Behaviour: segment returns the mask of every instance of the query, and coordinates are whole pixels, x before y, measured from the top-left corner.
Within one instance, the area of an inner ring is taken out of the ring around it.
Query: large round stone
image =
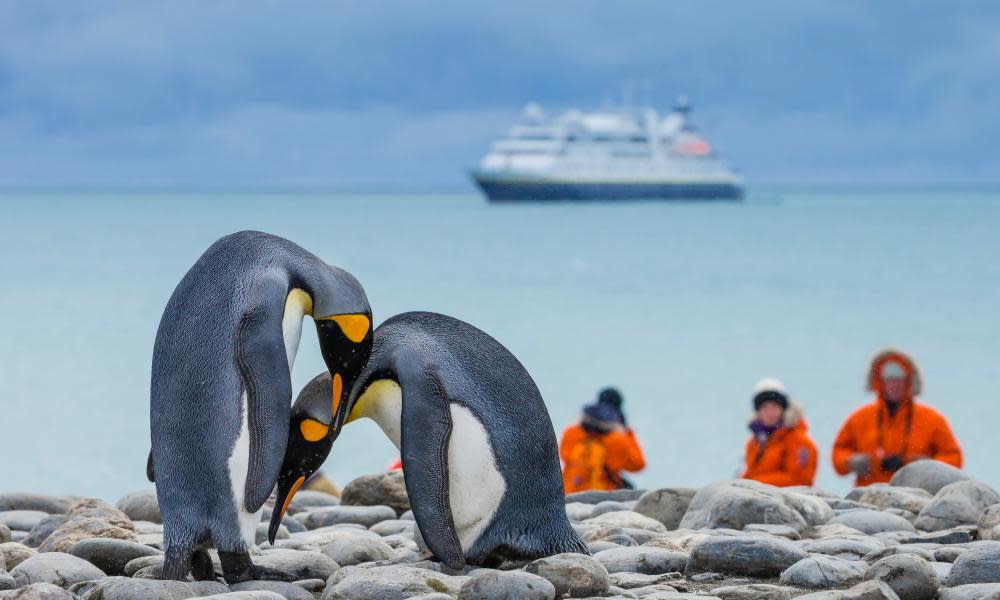
[[[69,520],[54,530],[39,547],[40,552],[67,552],[78,542],[84,539],[95,538],[102,538],[121,539],[134,542],[138,541],[133,530],[119,527],[100,518],[88,517],[82,517]]]
[[[48,583],[34,583],[6,593],[1,596],[5,600],[80,600],[79,596],[54,584]]]
[[[780,582],[787,585],[811,588],[843,588],[849,581],[862,579],[869,565],[862,561],[852,561],[819,554],[808,557],[797,562],[780,574]]]
[[[4,568],[9,571],[28,558],[38,553],[37,551],[22,544],[17,542],[7,542],[0,545],[0,558],[6,565]]]
[[[556,591],[552,583],[541,577],[524,571],[500,571],[489,569],[479,569],[471,573],[468,579],[461,587],[458,596],[458,600],[505,600],[514,598],[528,600],[553,600],[556,595]]]
[[[896,554],[879,560],[868,569],[864,576],[865,580],[877,580],[886,583],[900,597],[909,600],[932,600],[936,597],[938,588],[940,584],[935,572],[926,561],[912,554]]]
[[[741,530],[748,524],[758,523],[787,525],[801,532],[809,526],[823,525],[833,517],[833,511],[825,501],[815,496],[794,492],[748,480],[735,480],[715,483],[702,488],[696,493],[679,525],[683,529],[714,529],[727,528]]]
[[[397,515],[393,509],[387,506],[346,506],[342,505],[320,509],[307,513],[303,524],[309,529],[313,529],[338,524],[358,524],[368,527],[385,520],[395,519]]]
[[[898,531],[915,532],[914,526],[903,517],[882,511],[859,509],[845,512],[833,518],[829,523],[834,524],[842,524],[869,535],[877,533]]]
[[[394,549],[380,539],[373,539],[367,536],[355,535],[346,533],[336,538],[322,547],[322,553],[329,557],[341,566],[349,566],[369,562],[391,560],[397,556]]]
[[[981,542],[959,555],[954,562],[947,583],[949,587],[978,583],[1000,583],[1000,542]]]
[[[287,600],[315,600],[315,596],[301,587],[293,583],[277,581],[248,581],[231,585],[230,589],[234,592],[265,591],[279,594],[279,595]]]
[[[595,554],[593,558],[602,563],[609,573],[627,572],[653,575],[674,572],[680,572],[684,570],[689,557],[687,553],[647,546],[635,546],[607,549]]]
[[[168,600],[185,600],[191,598],[208,596],[228,592],[229,588],[224,584],[214,581],[190,582],[121,577],[117,576],[79,584],[71,588],[73,592],[89,600],[134,600],[145,599]]]
[[[17,510],[34,510],[54,514],[66,513],[74,501],[69,498],[26,492],[1,492],[0,497],[0,511]]]
[[[915,524],[919,529],[927,531],[936,531],[969,524],[977,524],[982,512],[990,506],[1000,503],[1000,495],[991,487],[981,482],[973,480],[966,480],[949,484],[940,490],[933,499],[918,515]]]
[[[535,560],[523,569],[528,572],[543,577],[553,585],[557,596],[561,597],[567,593],[572,597],[585,597],[603,595],[609,587],[609,578],[607,569],[595,558],[584,554],[565,553]]]
[[[124,496],[116,502],[116,507],[126,515],[133,521],[146,521],[156,523],[162,523],[162,519],[159,508],[155,490],[143,490],[130,493]]]
[[[124,540],[100,538],[82,540],[73,545],[69,553],[88,561],[109,575],[123,575],[125,566],[132,560],[139,557],[161,555],[161,551],[144,545]]]
[[[950,588],[944,588],[939,592],[938,600],[996,600],[1000,599],[1000,583],[987,583],[983,584],[972,584],[962,585]]]
[[[22,562],[10,572],[20,587],[34,583],[50,583],[66,588],[76,583],[105,577],[105,573],[87,561],[72,555],[59,552],[48,552],[34,555]]]
[[[933,495],[921,488],[896,486],[884,484],[873,484],[859,489],[855,499],[861,503],[875,506],[882,510],[894,508],[910,512],[914,514],[918,513],[933,499]]]
[[[633,510],[638,513],[661,522],[669,530],[677,529],[697,490],[684,487],[671,487],[649,490],[640,497]]]
[[[694,545],[685,569],[685,573],[716,572],[763,577],[776,576],[786,569],[808,555],[794,543],[784,538],[751,537],[747,536],[725,537],[709,537]]]
[[[906,487],[921,488],[933,495],[947,485],[955,482],[969,479],[968,475],[959,469],[945,463],[933,460],[922,460],[907,464],[894,474],[889,485]]]
[[[353,480],[344,488],[341,498],[341,504],[348,505],[374,506],[381,505],[388,506],[394,509],[397,515],[405,513],[410,507],[405,485],[403,472],[399,470],[382,473],[362,476]]]
[[[355,600],[363,598],[376,598],[388,600],[404,599],[420,594],[428,594],[438,592],[457,595],[461,586],[464,581],[426,569],[395,565],[380,567],[364,568],[355,566],[343,568],[330,578],[320,600]]]

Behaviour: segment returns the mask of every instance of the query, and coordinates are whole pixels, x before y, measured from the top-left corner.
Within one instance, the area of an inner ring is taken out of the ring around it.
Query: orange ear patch
[[[326,317],[322,320],[331,320],[337,323],[343,333],[351,342],[360,343],[365,337],[370,329],[371,323],[367,315],[361,314],[343,314]]]
[[[320,422],[313,419],[307,418],[300,422],[300,432],[305,439],[310,442],[316,442],[326,437],[329,431],[329,427]]]

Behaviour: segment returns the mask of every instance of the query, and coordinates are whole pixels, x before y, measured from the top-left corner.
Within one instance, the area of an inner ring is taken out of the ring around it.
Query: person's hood
[[[888,347],[882,349],[875,354],[870,361],[866,379],[866,389],[879,394],[879,372],[883,364],[888,361],[893,360],[902,364],[908,373],[910,385],[910,394],[911,398],[918,396],[922,390],[922,379],[921,374],[914,360],[905,352],[898,348]]]
[[[789,398],[789,404],[783,415],[781,429],[800,429],[807,432],[808,427],[804,417],[804,406],[794,398]],[[757,413],[753,412],[747,422],[748,426],[753,424],[757,419]]]

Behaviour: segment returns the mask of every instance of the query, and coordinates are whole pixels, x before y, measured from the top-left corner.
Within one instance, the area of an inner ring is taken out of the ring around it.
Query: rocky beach
[[[816,488],[778,488],[744,480],[718,482],[699,489],[678,487],[571,494],[566,501],[567,515],[594,555],[565,554],[488,569],[469,566],[458,572],[430,559],[409,509],[401,472],[365,476],[348,483],[341,499],[319,492],[301,491],[291,503],[273,547],[266,542],[267,508],[258,531],[254,562],[287,573],[287,581],[249,581],[228,586],[221,581],[162,581],[162,524],[153,490],[130,493],[112,505],[102,500],[15,492],[0,493],[0,598],[23,600],[229,599],[346,600],[377,599],[463,600],[584,598],[703,599],[739,600],[800,598],[812,600],[1000,600],[1000,495],[994,488],[942,463],[919,461],[901,469],[890,483],[854,489],[843,498]]]

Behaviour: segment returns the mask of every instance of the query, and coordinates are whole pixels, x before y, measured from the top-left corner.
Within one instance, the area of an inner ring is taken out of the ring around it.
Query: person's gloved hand
[[[849,471],[862,476],[868,475],[871,471],[872,460],[870,455],[862,453],[857,453],[848,458],[848,467]]]
[[[881,461],[881,468],[883,471],[894,472],[900,469],[904,464],[903,456],[898,454],[893,454],[884,457]]]

